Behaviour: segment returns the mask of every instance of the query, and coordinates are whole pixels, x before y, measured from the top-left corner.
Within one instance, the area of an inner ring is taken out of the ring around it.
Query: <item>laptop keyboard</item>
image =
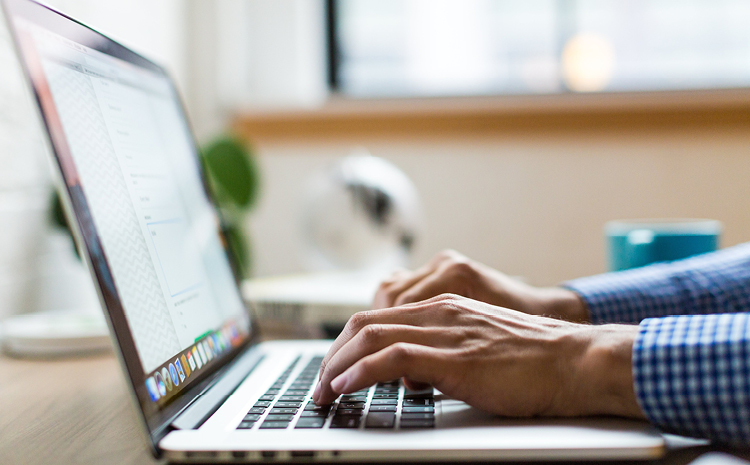
[[[319,368],[324,357],[313,357],[290,384],[288,379],[301,360],[298,356],[247,413],[237,429],[320,429],[324,428],[371,429],[417,429],[434,427],[434,405],[433,390],[414,391],[407,389],[398,381],[383,383],[349,394],[341,396],[332,405],[317,405],[311,400],[312,390],[317,381]]]

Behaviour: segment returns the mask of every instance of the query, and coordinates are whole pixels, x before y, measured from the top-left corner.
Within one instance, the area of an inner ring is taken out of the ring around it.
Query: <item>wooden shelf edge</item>
[[[297,139],[352,139],[367,137],[396,137],[487,136],[520,135],[534,133],[596,133],[612,131],[676,131],[725,128],[750,128],[750,89],[731,89],[726,90],[577,95],[419,99],[365,100],[332,98],[320,107],[279,111],[240,111],[233,117],[233,130],[250,141],[281,141]]]

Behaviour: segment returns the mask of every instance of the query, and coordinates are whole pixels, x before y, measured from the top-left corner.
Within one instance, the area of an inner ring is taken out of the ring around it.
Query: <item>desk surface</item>
[[[123,376],[112,354],[88,358],[51,361],[23,360],[0,356],[0,464],[147,464],[158,463],[148,451],[127,391]],[[708,448],[672,451],[663,462],[671,464],[686,464]]]
[[[145,439],[132,406],[120,368],[112,354],[89,358],[48,361],[21,360],[0,356],[0,464],[157,464],[147,449]]]

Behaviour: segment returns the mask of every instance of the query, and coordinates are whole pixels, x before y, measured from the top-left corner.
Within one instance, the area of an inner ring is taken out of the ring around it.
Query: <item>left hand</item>
[[[400,307],[358,313],[351,318],[322,363],[320,381],[312,398],[319,404],[331,403],[339,394],[350,393],[377,383],[400,378],[431,385],[447,395],[489,412],[510,417],[547,416],[568,416],[606,414],[644,418],[635,398],[631,370],[631,350],[638,326],[618,325],[590,326],[522,313],[454,295],[442,295],[429,300]]]

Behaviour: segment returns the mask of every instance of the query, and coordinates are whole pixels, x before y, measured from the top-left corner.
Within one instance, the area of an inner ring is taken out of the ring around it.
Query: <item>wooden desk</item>
[[[152,464],[157,462],[147,449],[144,435],[141,430],[118,363],[112,354],[90,358],[49,361],[23,360],[0,356],[0,464],[123,464]]]
[[[158,464],[149,452],[130,400],[120,368],[112,354],[89,358],[45,361],[14,359],[0,355],[0,465],[80,464]],[[710,448],[671,451],[662,463],[671,464],[686,464]],[[746,460],[750,454],[744,453]]]

